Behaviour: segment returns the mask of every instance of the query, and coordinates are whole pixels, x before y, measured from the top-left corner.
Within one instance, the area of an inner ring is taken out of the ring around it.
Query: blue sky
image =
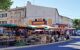
[[[80,18],[80,0],[11,0],[13,1],[13,6],[12,4],[11,8],[15,8],[16,6],[21,7],[26,5],[27,3],[27,1],[30,1],[32,4],[37,5],[49,7],[57,8],[60,15],[66,16],[73,19],[76,18]]]

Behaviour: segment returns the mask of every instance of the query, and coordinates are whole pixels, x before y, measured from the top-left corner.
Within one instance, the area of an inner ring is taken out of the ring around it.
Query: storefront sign
[[[46,23],[44,22],[32,22],[33,25],[44,25]]]

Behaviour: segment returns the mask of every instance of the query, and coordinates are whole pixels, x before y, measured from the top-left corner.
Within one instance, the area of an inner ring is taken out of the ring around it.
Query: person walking
[[[15,45],[20,45],[21,35],[21,34],[19,29],[16,29],[15,34]]]

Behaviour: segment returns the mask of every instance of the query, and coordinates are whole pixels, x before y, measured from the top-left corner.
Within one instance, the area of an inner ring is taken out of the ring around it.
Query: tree
[[[80,29],[80,19],[73,19],[73,27],[76,28]]]
[[[0,0],[0,8],[1,10],[5,10],[9,9],[13,2],[10,0]]]

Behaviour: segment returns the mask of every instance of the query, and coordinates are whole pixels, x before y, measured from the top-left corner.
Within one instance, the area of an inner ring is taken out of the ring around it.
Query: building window
[[[0,20],[0,25],[2,23]]]
[[[2,13],[2,17],[7,17],[7,13],[3,14]]]
[[[3,14],[0,14],[1,19],[3,17],[7,17],[7,13]]]
[[[21,18],[21,12],[17,11],[15,11],[15,17],[19,18],[20,16]]]
[[[0,21],[0,24],[7,24],[7,21]]]
[[[2,14],[0,14],[0,19],[2,16]]]
[[[35,22],[37,22],[37,19],[35,19]]]
[[[44,18],[43,21],[46,21]]]
[[[7,24],[7,21],[3,21],[2,24]]]

